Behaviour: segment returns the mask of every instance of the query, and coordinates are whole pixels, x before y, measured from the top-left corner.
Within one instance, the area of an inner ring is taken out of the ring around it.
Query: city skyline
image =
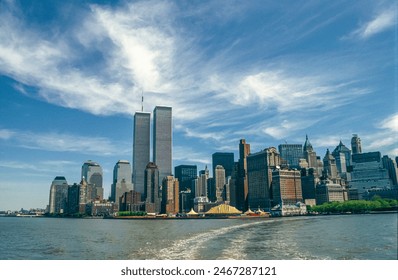
[[[89,160],[99,163],[103,169],[104,198],[110,195],[113,167],[118,160],[131,160],[133,137],[133,115],[143,107],[145,112],[150,112],[158,105],[173,107],[173,167],[184,164],[196,164],[201,171],[207,164],[211,171],[212,154],[216,152],[233,152],[238,160],[239,139],[245,139],[251,146],[252,153],[282,144],[303,144],[307,134],[317,155],[323,158],[328,148],[331,152],[341,141],[349,148],[352,134],[358,134],[362,141],[362,152],[378,151],[393,158],[398,155],[396,135],[398,131],[397,97],[394,62],[397,44],[397,6],[389,1],[350,3],[340,1],[324,4],[312,1],[283,4],[262,1],[179,3],[160,1],[113,2],[55,3],[45,0],[39,6],[33,1],[5,1],[0,3],[0,162],[0,210],[43,207],[48,204],[48,190],[55,176],[64,176],[69,183],[80,182],[80,165]]]

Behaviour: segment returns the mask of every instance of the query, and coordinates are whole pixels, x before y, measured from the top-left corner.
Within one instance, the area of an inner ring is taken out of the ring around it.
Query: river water
[[[216,260],[234,259],[263,260],[325,259],[338,260],[348,259],[383,260],[398,260],[397,243],[398,236],[397,229],[398,214],[389,214],[341,215],[260,219],[243,219],[132,220],[41,218],[0,217],[0,260],[34,260],[39,259],[84,260],[89,259],[93,260],[110,259],[122,260],[131,259]]]

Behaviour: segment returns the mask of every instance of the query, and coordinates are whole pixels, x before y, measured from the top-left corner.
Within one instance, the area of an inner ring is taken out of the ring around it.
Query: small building
[[[340,202],[344,202],[345,200],[345,194],[346,190],[341,185],[333,183],[333,182],[327,179],[325,179],[320,182],[319,182],[316,187],[316,204],[319,205],[323,204],[323,203],[336,201]]]
[[[307,213],[307,208],[305,204],[301,202],[297,202],[296,204],[279,204],[272,208],[271,211],[271,215],[274,216],[278,217],[283,216],[293,216],[306,215]]]

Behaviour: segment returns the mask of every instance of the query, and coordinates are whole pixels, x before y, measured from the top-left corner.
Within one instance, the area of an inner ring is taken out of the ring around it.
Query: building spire
[[[143,107],[144,103],[144,98],[143,91],[142,89],[142,94],[141,107],[141,108],[142,113],[144,111]]]

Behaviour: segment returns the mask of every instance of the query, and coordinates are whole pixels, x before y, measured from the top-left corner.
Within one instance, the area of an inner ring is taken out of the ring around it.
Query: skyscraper
[[[307,160],[308,166],[309,168],[313,168],[318,169],[318,164],[317,157],[312,145],[309,140],[308,137],[308,135],[306,135],[306,140],[304,144],[303,151],[303,155],[306,160]]]
[[[369,152],[367,153],[357,153],[352,155],[352,159],[353,169],[351,173],[351,180],[349,183],[350,188],[358,190],[358,195],[361,200],[365,195],[366,197],[366,192],[371,189],[380,189],[391,188],[392,182],[389,177],[388,170],[384,168],[381,158],[381,152]]]
[[[333,150],[332,154],[336,161],[337,168],[339,172],[343,177],[346,173],[347,171],[347,167],[351,165],[351,150],[350,150],[340,141],[338,146]]]
[[[157,166],[154,162],[149,162],[146,167],[145,172],[145,188],[144,192],[145,206],[145,211],[149,213],[159,213],[161,209],[161,202],[159,189],[159,171]]]
[[[245,139],[241,139],[239,145],[239,158],[236,179],[236,207],[240,210],[246,211],[248,208],[248,189],[247,166],[247,157],[250,153],[250,144],[246,143]],[[230,193],[233,195],[233,192]]]
[[[94,188],[94,192],[92,195],[93,199],[97,199],[102,200],[103,198],[103,174],[102,167],[97,163],[90,160],[87,160],[82,166],[82,171],[81,176],[85,178],[86,182]]]
[[[140,112],[136,112],[134,116],[133,141],[133,186],[134,190],[142,195],[144,194],[145,185],[144,180],[145,174],[145,170],[147,165],[150,161],[150,113]]]
[[[232,175],[232,174],[234,166],[234,153],[226,152],[217,152],[212,154],[213,178],[214,176],[215,178],[215,169],[217,165],[221,165],[225,170],[225,177],[233,176]]]
[[[68,191],[68,213],[70,214],[74,214],[79,213],[79,207],[80,189],[80,185],[75,183],[74,184],[69,186]]]
[[[64,176],[56,176],[54,180],[53,180],[50,188],[49,205],[49,213],[52,214],[66,214],[68,210],[68,184]]]
[[[301,175],[300,171],[296,170],[284,170],[277,168],[272,171],[272,187],[273,201],[273,205],[282,204],[291,204],[289,205],[295,204],[298,202],[303,202],[301,180]]]
[[[329,151],[329,149],[327,149],[327,151],[323,160],[324,170],[324,175],[328,176],[326,177],[332,180],[338,178],[338,172],[335,158],[332,155]]]
[[[207,190],[209,175],[209,171],[206,165],[205,170],[203,170],[199,171],[199,176],[195,182],[196,186],[195,187],[195,197],[207,197],[208,195],[208,188]]]
[[[120,206],[119,204],[119,200],[122,195],[126,192],[130,192],[133,188],[131,178],[132,180],[131,171],[131,167],[129,162],[125,160],[120,160],[115,164],[113,172],[113,181],[111,189],[111,200],[113,201]]]
[[[280,165],[280,159],[279,154],[273,146],[269,148],[264,150],[257,153],[251,154],[248,155],[247,160],[248,186],[248,201],[249,207],[257,207],[269,210],[271,206],[271,189],[272,173],[272,169]]]
[[[177,179],[172,176],[168,176],[163,179],[162,184],[162,213],[171,214],[175,214],[179,212],[179,184],[178,179]]]
[[[352,154],[358,154],[362,153],[361,140],[358,136],[357,134],[353,134],[353,136],[351,140],[351,146]]]
[[[197,166],[195,165],[180,165],[175,167],[175,178],[177,178],[179,182],[179,185],[180,191],[186,191],[187,189],[191,189],[192,185],[192,180],[196,179],[197,177]]]
[[[226,200],[225,185],[226,185],[225,170],[222,165],[217,165],[215,169],[214,178],[215,176],[215,182],[216,198],[217,202],[222,202]]]
[[[289,168],[300,168],[299,163],[301,158],[302,160],[303,156],[303,148],[302,144],[282,144],[278,146],[278,148],[282,162],[286,164]]]
[[[159,177],[161,181],[166,176],[172,175],[172,107],[156,106],[154,110],[153,141],[153,161],[157,166],[159,170]]]
[[[398,171],[396,162],[390,158],[386,155],[385,154],[382,158],[383,169],[384,168],[388,170],[389,177],[391,180],[393,185],[396,186],[398,185],[397,176]]]

